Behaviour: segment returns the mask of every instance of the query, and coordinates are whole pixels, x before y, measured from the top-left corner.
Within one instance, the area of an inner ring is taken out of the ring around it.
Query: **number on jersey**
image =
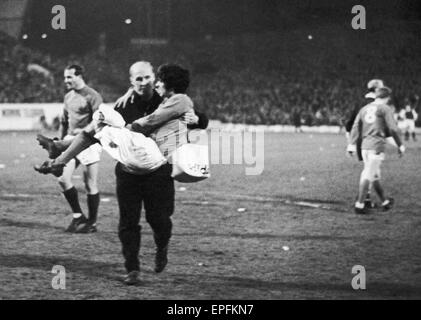
[[[367,109],[364,119],[365,122],[371,124],[375,122],[376,118],[377,106],[373,105],[374,106],[369,106]]]

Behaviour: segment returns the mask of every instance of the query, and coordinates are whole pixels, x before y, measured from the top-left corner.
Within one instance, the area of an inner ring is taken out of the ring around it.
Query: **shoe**
[[[381,206],[382,211],[387,211],[391,209],[393,207],[394,203],[394,199],[392,198],[388,198],[389,202],[388,204],[384,205]]]
[[[357,214],[367,214],[369,213],[366,207],[362,208],[360,208],[354,207],[354,212]]]
[[[51,139],[40,134],[38,134],[36,139],[42,147],[43,149],[47,150],[50,159],[56,159],[61,153],[56,146],[53,139]]]
[[[167,254],[168,250],[168,246],[165,246],[165,247],[157,249],[155,257],[155,266],[154,271],[157,273],[161,273],[165,268],[168,262]]]
[[[34,166],[34,169],[38,172],[44,174],[52,174],[57,177],[58,177],[62,176],[65,165],[66,164],[60,163],[54,163],[54,160],[48,160],[43,163],[43,164],[39,166],[39,165]]]
[[[96,225],[89,222],[87,222],[78,225],[75,231],[75,233],[79,233],[84,234],[93,233],[97,232],[97,228]]]
[[[140,283],[140,276],[139,278],[140,272],[138,271],[132,271],[128,273],[123,281],[125,285],[136,285]]]
[[[89,221],[88,220],[83,214],[81,216],[77,218],[73,218],[70,224],[66,229],[65,232],[74,233],[77,231],[78,226],[82,225],[80,224],[85,224]]]

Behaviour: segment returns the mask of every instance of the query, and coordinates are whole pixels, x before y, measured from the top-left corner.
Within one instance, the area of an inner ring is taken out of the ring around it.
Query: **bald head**
[[[151,63],[144,61],[140,61],[135,63],[131,66],[129,70],[131,83],[134,89],[140,96],[144,96],[146,98],[151,97],[153,94],[154,85],[155,79],[155,75]]]
[[[151,63],[146,61],[138,61],[131,65],[129,72],[131,76],[134,74],[144,71],[148,71],[152,73],[153,73],[153,67]]]

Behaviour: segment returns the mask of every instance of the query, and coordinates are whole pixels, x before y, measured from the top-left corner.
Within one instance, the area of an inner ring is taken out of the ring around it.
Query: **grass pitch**
[[[303,134],[265,134],[265,171],[259,176],[246,176],[243,165],[211,165],[211,179],[195,184],[176,184],[176,209],[173,217],[174,227],[167,269],[160,275],[153,273],[154,246],[151,231],[142,214],[143,233],[141,255],[141,286],[129,288],[120,282],[124,273],[120,244],[117,236],[118,210],[115,192],[114,161],[104,153],[100,169],[101,200],[97,234],[84,235],[65,234],[64,229],[71,219],[70,209],[61,195],[55,177],[38,175],[31,167],[46,158],[46,153],[35,142],[35,133],[0,133],[0,298],[5,299],[393,299],[421,299],[421,188],[420,144],[410,142],[405,157],[400,160],[394,150],[389,150],[383,166],[383,181],[387,193],[395,198],[397,206],[390,212],[357,217],[351,209],[356,195],[361,164],[345,156],[345,138],[341,135]],[[66,268],[66,290],[54,290],[51,285],[54,275],[50,272],[55,264]],[[366,290],[352,290],[353,265],[363,265],[366,271]],[[86,210],[86,198],[79,168],[74,178],[82,206]]]

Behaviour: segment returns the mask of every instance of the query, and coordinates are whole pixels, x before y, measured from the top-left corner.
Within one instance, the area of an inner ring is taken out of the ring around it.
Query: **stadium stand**
[[[253,124],[292,124],[292,110],[299,110],[304,125],[341,125],[343,121],[354,108],[363,105],[367,80],[380,77],[394,90],[396,108],[400,109],[405,98],[419,92],[421,81],[421,67],[418,61],[421,50],[421,40],[417,31],[420,27],[420,22],[383,22],[372,27],[370,32],[360,32],[344,26],[311,26],[280,32],[203,39],[195,42],[175,42],[164,48],[154,47],[142,51],[136,50],[109,49],[106,55],[94,52],[79,56],[56,57],[25,47],[4,34],[0,34],[0,103],[47,102],[60,102],[64,93],[62,74],[63,67],[74,61],[83,65],[88,69],[88,80],[92,86],[99,89],[106,102],[112,102],[124,92],[128,86],[127,70],[131,62],[141,59],[152,61],[156,65],[169,61],[181,63],[192,69],[193,81],[190,93],[197,105],[208,113],[210,118],[226,122]]]

